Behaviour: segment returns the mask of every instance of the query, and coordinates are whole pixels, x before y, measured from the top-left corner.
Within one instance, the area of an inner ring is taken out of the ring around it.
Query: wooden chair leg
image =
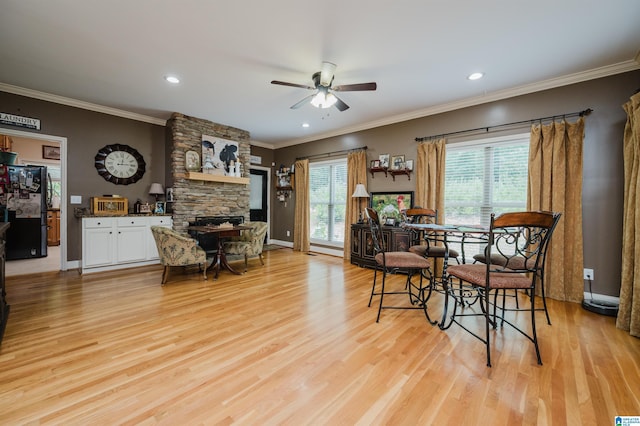
[[[206,260],[205,262],[202,266],[203,272],[203,280],[207,280],[207,276],[206,273],[207,269]]]
[[[168,276],[169,268],[171,268],[167,265],[165,265],[163,271],[161,285],[164,285],[166,282]]]
[[[261,263],[264,267],[264,261],[263,259],[262,252],[259,253],[259,258],[261,262]]]
[[[245,252],[244,259],[245,257],[245,272],[249,271],[248,270],[248,256]]]

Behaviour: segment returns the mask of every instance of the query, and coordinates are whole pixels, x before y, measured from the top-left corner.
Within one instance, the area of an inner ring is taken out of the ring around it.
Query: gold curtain
[[[354,192],[357,184],[362,184],[367,188],[367,162],[366,151],[362,150],[349,153],[347,157],[347,197],[345,217],[344,246],[344,259],[350,260],[351,242],[351,224],[358,222],[359,215],[364,209],[366,201],[361,198],[352,198],[351,196]]]
[[[438,223],[444,223],[444,200],[446,145],[446,139],[440,139],[439,141],[420,143],[417,148],[416,177],[416,191],[414,205],[420,206],[424,208],[430,208],[438,211]]]
[[[618,328],[628,331],[635,337],[640,337],[640,261],[636,259],[640,254],[640,198],[637,194],[640,189],[640,93],[636,93],[623,107],[627,115],[623,141],[624,147],[624,201],[622,254],[623,252],[621,279],[620,302],[616,325]]]
[[[442,138],[437,141],[420,143],[417,148],[416,177],[416,192],[414,205],[436,210],[438,213],[438,223],[444,223],[444,201],[445,179],[446,149],[446,140]],[[442,259],[436,259],[433,270],[439,273],[442,269],[443,263]]]
[[[579,302],[583,299],[584,291],[583,268],[582,192],[584,120],[581,116],[575,123],[555,122],[548,125],[532,125],[530,142],[527,210],[561,211],[562,217],[555,230],[549,246],[544,282],[546,295],[556,300]]]
[[[294,218],[294,232],[293,251],[309,252],[310,248],[309,213],[309,160],[300,160],[295,162],[295,172],[294,177],[295,181],[296,195]]]

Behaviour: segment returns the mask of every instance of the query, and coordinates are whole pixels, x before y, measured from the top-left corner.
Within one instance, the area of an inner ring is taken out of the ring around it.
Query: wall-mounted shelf
[[[228,183],[241,184],[248,185],[250,182],[250,178],[220,175],[216,175],[197,172],[187,172],[186,178],[190,180],[197,180],[217,182]]]
[[[392,175],[394,182],[395,180],[395,176],[398,175],[407,175],[408,179],[409,180],[410,180],[410,176],[412,172],[412,170],[406,169],[392,169],[388,171],[390,172],[388,173]]]
[[[374,174],[380,172],[382,172],[386,175],[384,176],[387,177],[388,168],[386,167],[371,167],[369,170],[372,176],[372,180],[374,178]]]

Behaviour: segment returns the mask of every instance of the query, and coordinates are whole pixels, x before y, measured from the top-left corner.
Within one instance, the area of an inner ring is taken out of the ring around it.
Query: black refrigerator
[[[0,181],[3,193],[1,198],[2,220],[11,224],[6,234],[6,260],[35,258],[47,256],[47,171],[45,166],[31,166],[7,165],[2,167]]]

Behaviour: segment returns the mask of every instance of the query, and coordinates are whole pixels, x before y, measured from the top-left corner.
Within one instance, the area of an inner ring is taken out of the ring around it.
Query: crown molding
[[[334,131],[303,138],[296,139],[274,144],[277,149],[347,134],[420,118],[500,100],[586,81],[640,69],[640,51],[635,59],[586,71],[546,80],[499,91],[450,103],[438,105],[424,109],[400,115],[392,116],[379,120],[368,122]]]
[[[106,114],[134,120],[164,126],[166,125],[166,120],[161,119],[127,111],[95,104],[61,96],[15,86],[0,82],[0,91],[51,102],[64,105]]]
[[[251,140],[250,145],[271,149],[282,148],[369,129],[388,125],[491,102],[595,79],[640,69],[640,51],[634,59],[627,61],[573,74],[507,89],[457,101],[386,118],[311,136],[272,144]],[[16,86],[0,82],[0,91],[6,92],[51,102],[102,113],[162,126],[166,126],[166,120],[118,109]]]

